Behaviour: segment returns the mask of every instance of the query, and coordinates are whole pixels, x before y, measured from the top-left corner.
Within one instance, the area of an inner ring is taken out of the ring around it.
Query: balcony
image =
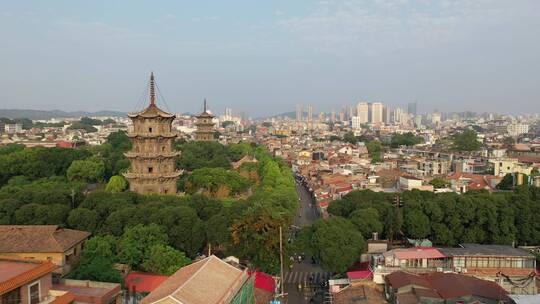
[[[181,154],[182,153],[177,151],[163,152],[135,152],[132,151],[124,153],[125,156],[129,158],[168,158],[175,157]]]
[[[419,274],[419,273],[442,272],[449,272],[453,271],[451,267],[418,267],[396,266],[382,266],[380,265],[372,268],[370,265],[370,269],[374,274],[383,275],[389,274],[397,271],[401,271]]]
[[[184,171],[178,170],[176,170],[176,171],[168,173],[160,173],[162,174],[154,173],[147,173],[127,172],[123,174],[124,177],[128,179],[136,179],[134,178],[143,179],[156,179],[165,178],[163,179],[171,178],[175,178],[179,177],[182,173]]]
[[[160,137],[165,138],[172,138],[177,136],[177,134],[172,132],[165,132],[161,133],[155,132],[157,133],[141,132],[130,132],[129,134],[128,132],[128,137],[133,138],[137,137],[146,138],[156,138]]]

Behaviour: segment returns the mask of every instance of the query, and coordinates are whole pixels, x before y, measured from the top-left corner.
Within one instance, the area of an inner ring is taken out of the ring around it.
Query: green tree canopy
[[[367,142],[366,146],[368,150],[368,154],[372,160],[371,162],[374,163],[378,163],[383,161],[382,156],[382,146],[380,142],[375,140]]]
[[[102,180],[104,173],[105,168],[104,163],[100,160],[77,160],[72,162],[67,171],[67,177],[71,180],[83,181],[88,182],[96,182]]]
[[[441,178],[435,177],[437,178],[433,178],[429,183],[431,185],[435,188],[438,189],[444,188],[448,188],[450,186],[450,182],[447,181]]]
[[[357,228],[363,236],[363,237],[367,239],[371,238],[373,232],[382,233],[383,229],[383,225],[380,220],[379,212],[374,208],[364,208],[362,209],[358,209],[352,213],[349,218],[350,220]]]
[[[96,231],[98,223],[98,212],[84,208],[78,208],[70,211],[67,220],[69,227],[79,230],[86,231],[93,233]]]
[[[167,245],[168,241],[167,235],[163,226],[155,225],[157,224],[143,225],[140,224],[133,227],[127,228],[126,229],[118,245],[118,257],[120,261],[134,267],[142,265],[143,261],[149,257],[151,248],[156,245]]]
[[[391,139],[391,143],[390,144],[392,148],[396,148],[402,146],[413,146],[424,142],[424,140],[422,137],[414,135],[412,132],[408,132],[404,134],[394,134]]]
[[[405,218],[404,222],[405,228],[408,233],[408,236],[412,238],[419,239],[425,238],[429,236],[431,230],[430,225],[430,221],[428,217],[421,211],[417,210],[412,210],[404,214]]]
[[[119,175],[115,175],[110,178],[104,191],[116,193],[121,192],[127,189],[128,185],[128,183],[125,179],[125,178]]]
[[[143,263],[142,267],[145,271],[162,274],[163,275],[170,275],[174,274],[177,270],[185,265],[189,264],[192,261],[186,257],[184,253],[173,248],[169,246],[163,245],[158,244],[151,247],[149,253],[149,255]]]
[[[458,133],[453,136],[453,148],[458,151],[470,152],[479,150],[483,146],[478,140],[477,133],[473,130],[468,129],[459,133]]]
[[[315,257],[319,259],[324,267],[334,272],[339,273],[345,272],[352,264],[359,260],[361,254],[365,248],[365,242],[361,234],[351,222],[341,217],[333,217],[327,220],[319,220],[313,224],[313,233],[311,246]]]

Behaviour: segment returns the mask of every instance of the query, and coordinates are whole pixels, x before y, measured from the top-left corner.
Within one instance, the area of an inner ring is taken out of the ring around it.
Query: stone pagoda
[[[128,134],[132,143],[132,150],[124,155],[130,160],[131,164],[130,170],[122,175],[129,181],[131,191],[143,194],[147,193],[176,194],[177,190],[177,180],[181,172],[176,169],[176,158],[179,153],[173,150],[173,142],[177,135],[172,130],[172,125],[175,115],[166,112],[157,107],[156,103],[155,84],[153,72],[150,77],[150,88],[149,92],[150,102],[149,106],[143,110],[137,113],[129,113],[128,116],[132,121],[133,127]]]
[[[215,141],[214,134],[214,124],[213,120],[214,116],[207,110],[206,98],[204,101],[204,108],[203,112],[196,116],[197,119],[195,124],[196,126],[196,130],[194,133],[194,139],[197,141]]]

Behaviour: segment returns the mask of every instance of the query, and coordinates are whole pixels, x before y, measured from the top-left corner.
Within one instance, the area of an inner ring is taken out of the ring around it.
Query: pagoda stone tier
[[[141,194],[148,193],[173,194],[177,193],[177,185],[176,183],[182,171],[176,170],[176,158],[180,153],[173,150],[173,145],[176,135],[172,130],[172,125],[175,115],[166,112],[158,108],[155,102],[154,77],[152,73],[150,81],[150,105],[141,112],[128,114],[128,117],[132,120],[133,126],[132,130],[128,133],[132,143],[132,150],[124,154],[130,160],[131,164],[129,171],[123,174],[128,181],[130,186],[130,190]]]
[[[196,130],[194,133],[194,139],[197,141],[215,141],[214,134],[214,124],[213,120],[214,116],[207,110],[206,100],[204,100],[204,108],[203,112],[196,116],[196,123],[195,121]]]

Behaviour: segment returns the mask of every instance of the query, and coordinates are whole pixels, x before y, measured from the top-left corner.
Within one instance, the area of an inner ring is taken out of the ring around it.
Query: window
[[[152,133],[152,127],[149,127],[148,130],[149,133]]]
[[[1,296],[0,297],[0,302],[3,304],[19,304],[21,303],[20,288],[17,288]]]
[[[39,281],[29,285],[29,294],[30,304],[38,304],[40,301],[40,291]]]
[[[165,146],[162,147],[162,152],[166,151],[165,150]]]
[[[148,167],[148,173],[153,173],[153,167]]]

